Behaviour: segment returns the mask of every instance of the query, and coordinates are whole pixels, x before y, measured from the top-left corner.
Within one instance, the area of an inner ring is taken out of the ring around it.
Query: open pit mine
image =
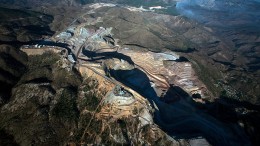
[[[96,4],[88,7],[87,13],[76,19],[64,30],[55,34],[53,37],[40,41],[37,44],[21,46],[21,50],[30,56],[43,54],[50,51],[58,54],[62,57],[61,67],[67,70],[71,70],[76,69],[84,79],[90,80],[94,86],[95,93],[103,96],[96,108],[95,113],[92,118],[101,119],[106,119],[110,116],[110,123],[123,118],[135,117],[138,123],[135,128],[140,129],[149,125],[155,129],[153,139],[165,134],[170,145],[208,145],[212,144],[217,145],[250,145],[247,138],[238,126],[231,127],[201,110],[196,107],[197,104],[202,104],[214,100],[213,95],[199,79],[194,70],[191,62],[186,58],[175,52],[167,50],[159,52],[153,51],[154,48],[149,49],[149,45],[144,49],[140,50],[140,45],[121,44],[121,38],[117,38],[118,34],[122,32],[115,27],[101,26],[109,18],[101,17],[94,17],[96,11],[103,9],[111,11],[115,9],[123,9],[120,11],[127,11],[137,13],[142,13],[142,10],[131,9],[131,7],[124,7],[111,4]],[[146,144],[146,140],[136,133],[135,137],[130,140],[135,144]],[[128,140],[123,137],[118,137],[110,133],[115,142],[129,144],[129,138]],[[81,140],[90,133],[86,128],[81,136]],[[186,143],[180,139],[189,139]],[[89,113],[86,109],[83,113]],[[127,40],[127,36],[122,39]],[[150,41],[154,41],[152,36]],[[160,131],[159,127],[164,131]],[[87,124],[90,126],[91,122]]]
[[[237,91],[230,89],[223,78],[228,78],[224,71],[229,70],[229,65],[222,65],[229,60],[234,60],[228,43],[214,34],[214,30],[182,16],[154,12],[167,9],[158,5],[148,8],[105,3],[97,3],[80,6],[80,10],[72,21],[64,20],[56,24],[62,17],[38,16],[46,19],[46,26],[54,19],[55,25],[67,26],[53,32],[48,29],[48,33],[44,35],[38,40],[33,39],[28,42],[13,41],[23,45],[18,49],[11,47],[12,40],[8,45],[0,45],[0,83],[4,85],[0,91],[9,90],[0,94],[0,144],[7,144],[27,146],[32,145],[128,145],[191,146],[246,146],[258,141],[257,134],[257,121],[254,115],[259,107],[241,103],[226,102],[219,97],[223,87],[226,95],[237,95]],[[47,12],[57,9],[51,9],[40,7]]]

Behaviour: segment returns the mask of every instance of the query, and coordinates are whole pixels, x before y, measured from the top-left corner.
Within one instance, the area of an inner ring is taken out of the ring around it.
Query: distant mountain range
[[[91,3],[101,2],[112,3],[116,3],[132,5],[136,6],[147,5],[152,5],[165,4],[169,4],[173,2],[175,2],[178,0],[147,0],[143,1],[137,0],[0,0],[0,3],[5,4],[9,4],[22,6],[29,7],[38,6],[44,4],[61,4],[71,6],[79,5],[83,5]]]

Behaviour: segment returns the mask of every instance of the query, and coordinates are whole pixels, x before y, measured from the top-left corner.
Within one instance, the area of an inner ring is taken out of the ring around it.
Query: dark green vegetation
[[[6,132],[2,130],[1,132],[0,130],[0,145],[3,146],[20,146],[14,141],[14,137],[13,136],[6,133],[4,133]]]
[[[231,46],[206,28],[197,23],[194,22],[180,16],[175,16],[173,17],[160,14],[156,14],[144,12],[141,13],[137,12],[132,12],[126,9],[120,8],[101,8],[94,14],[86,15],[91,18],[103,17],[103,22],[98,23],[95,27],[111,27],[115,38],[119,38],[120,41],[118,42],[121,46],[138,50],[148,50],[156,52],[162,52],[166,50],[170,50],[178,52],[191,60],[194,60],[193,64],[201,80],[206,84],[208,88],[216,97],[219,96],[226,91],[226,96],[230,98],[242,101],[248,101],[254,104],[259,104],[259,88],[258,71],[253,72],[247,71],[246,67],[244,70],[238,65],[234,65],[241,63],[240,58],[243,59],[242,57],[232,53],[232,51],[228,51],[232,45]]]
[[[53,17],[52,16],[37,12],[26,10],[21,10],[5,8],[0,7],[0,43],[5,43],[15,45],[15,43],[22,42],[30,41],[32,40],[39,39],[43,36],[48,36],[53,35],[53,31],[51,31],[48,25],[53,21]]]
[[[101,8],[94,14],[87,15],[86,17],[92,17],[96,18],[99,17],[103,17],[103,22],[97,23],[96,27],[104,26],[102,27],[113,27],[113,31],[114,37],[120,40],[119,44],[123,47],[125,47],[142,50],[148,50],[156,52],[160,52],[164,50],[169,49],[175,51],[189,52],[190,48],[194,48],[196,45],[181,34],[187,31],[178,27],[173,27],[169,29],[165,29],[171,25],[170,23],[176,21],[177,18],[165,16],[158,14],[148,13],[144,12],[144,13],[133,12],[129,10],[117,7],[113,8]],[[102,13],[105,11],[107,13]],[[166,23],[163,21],[167,21]]]
[[[202,64],[205,63],[205,62],[198,60],[190,62],[193,63],[193,67],[195,70],[201,81],[207,86],[208,90],[212,92],[213,96],[217,96],[221,95],[219,93],[224,89],[221,87],[219,87],[215,85],[216,83],[222,79],[220,72],[218,71],[214,68],[205,68],[207,67]]]
[[[76,88],[80,84],[80,80],[81,80],[79,75],[75,70],[69,71],[65,68],[61,68],[62,63],[60,59],[60,56],[51,52],[47,52],[42,55],[38,56],[30,56],[28,60],[28,64],[27,64],[29,69],[27,70],[26,74],[24,74],[19,83],[21,84],[24,83],[36,83],[40,82],[49,83],[55,88],[60,88],[71,87],[72,89]]]
[[[235,28],[236,32],[228,29],[223,32],[215,32],[215,28],[205,28],[201,25],[180,16],[170,18],[162,15],[146,13],[133,13],[126,10],[112,9],[105,8],[94,14],[89,15],[95,18],[99,16],[104,18],[104,21],[94,27],[104,26],[109,27],[114,27],[113,32],[116,38],[121,40],[120,44],[126,47],[160,52],[168,49],[192,54],[190,58],[196,60],[205,60],[204,63],[197,62],[206,68],[205,73],[211,72],[211,70],[217,70],[218,74],[223,74],[221,82],[226,84],[220,86],[227,89],[215,89],[214,84],[219,84],[219,78],[209,79],[203,79],[210,75],[200,73],[202,78],[212,91],[217,90],[217,94],[233,89],[242,93],[234,93],[239,100],[250,100],[251,103],[259,104],[260,89],[258,80],[259,76],[259,47],[257,30],[251,30],[248,32],[243,28]],[[2,8],[0,15],[1,23],[6,23],[6,25],[0,25],[0,42],[14,44],[16,40],[21,41],[26,41],[52,34],[48,27],[49,23],[53,30],[60,30],[68,26],[73,19],[81,14],[80,10],[77,6],[87,4],[94,2],[108,2],[117,3],[139,7],[140,5],[146,7],[160,5],[165,7],[167,3],[170,8],[163,10],[157,10],[156,12],[164,14],[178,15],[175,6],[175,2],[168,0],[148,0],[144,1],[134,0],[112,0],[108,1],[98,0],[72,0],[68,1],[56,0],[58,1],[46,0],[42,1],[38,0],[27,0],[15,1],[1,0],[0,2],[4,4],[14,5],[28,8],[43,12],[39,13],[34,11],[10,9]],[[42,13],[46,13],[53,15],[50,16]],[[4,20],[9,18],[14,21]]]
[[[67,133],[73,126],[74,128],[80,112],[77,110],[76,103],[78,87],[81,82],[81,78],[76,72],[67,70],[60,67],[59,66],[60,57],[56,54],[46,53],[40,56],[30,56],[26,65],[27,69],[24,73],[19,81],[12,90],[11,97],[1,108],[1,113],[0,128],[3,132],[13,136],[15,141],[21,145],[56,145],[65,141]],[[32,61],[38,62],[38,65],[31,65]]]
[[[23,19],[31,17],[33,18],[34,17],[39,17],[37,16],[42,15],[41,13],[32,11],[21,10],[17,9],[13,9],[5,8],[1,7],[0,10],[0,17],[1,15],[0,19],[2,22],[3,23],[11,22],[11,21],[19,19]]]
[[[98,85],[97,81],[96,80],[91,78],[88,78],[84,80],[85,87],[84,85],[83,90],[85,94],[85,96],[82,100],[80,104],[79,102],[80,107],[85,108],[86,108],[90,111],[95,111],[99,112],[101,107],[100,103],[102,99],[100,98],[105,96],[105,94],[101,95],[103,94],[98,93],[98,90],[96,89]]]
[[[59,66],[60,56],[49,53],[38,56],[27,57],[25,54],[9,46],[1,45],[0,56],[0,88],[1,96],[0,103],[1,109],[0,118],[0,139],[7,139],[7,141],[0,141],[0,145],[8,143],[18,143],[22,145],[63,145],[68,142],[81,143],[98,143],[100,137],[103,144],[116,144],[127,143],[132,134],[127,136],[127,132],[136,133],[136,121],[130,127],[128,122],[134,119],[125,119],[109,122],[94,118],[94,110],[101,111],[98,107],[102,97],[94,90],[97,84],[92,84],[90,80],[83,84],[84,97],[79,97],[79,85],[82,84],[77,72],[64,69]],[[259,35],[251,38],[251,34],[239,37],[237,33],[223,37],[225,41],[218,39],[209,28],[203,28],[198,24],[179,16],[173,17],[148,13],[131,12],[125,9],[119,8],[114,9],[103,8],[88,17],[103,17],[104,21],[93,27],[112,27],[116,38],[122,41],[118,43],[124,47],[160,52],[168,50],[183,52],[184,56],[195,61],[194,65],[200,78],[216,96],[220,95],[222,99],[235,99],[237,100],[226,101],[222,104],[217,103],[209,113],[228,122],[242,121],[248,134],[253,142],[258,144],[259,130],[259,106],[237,101],[248,101],[259,105],[259,61],[259,43],[254,42],[259,39]],[[62,7],[70,4],[67,0],[64,5],[46,5],[49,7],[34,7],[35,1],[26,0],[32,8],[45,13],[53,14],[54,17],[33,11],[0,8],[0,44],[4,43],[16,46],[22,41],[29,41],[54,34],[49,27],[50,23],[57,30],[67,26],[80,12],[74,10],[79,7]],[[106,130],[101,130],[103,125],[109,125],[115,131],[124,137],[125,141],[115,142],[109,130],[109,126],[104,126]],[[148,1],[127,1],[128,4],[147,7]],[[253,40],[252,43],[243,42],[243,37]],[[167,11],[172,9],[157,11],[161,13],[177,13]],[[230,45],[227,38],[234,42],[234,46]],[[147,136],[146,139],[153,141],[155,139]],[[160,4],[154,1],[151,6]],[[149,136],[147,129],[143,131]],[[27,4],[22,0],[17,2]],[[86,3],[93,1],[80,1]]]
[[[79,112],[77,108],[76,100],[77,96],[76,97],[77,93],[71,89],[64,89],[61,94],[59,98],[59,100],[55,107],[53,108],[52,113],[55,116],[60,118],[65,121],[72,121],[76,120],[79,116]]]
[[[139,120],[138,117],[131,117],[119,119],[114,119],[108,116],[102,117],[96,117],[102,108],[101,99],[105,96],[106,92],[97,88],[99,84],[94,78],[88,78],[83,81],[80,75],[74,70],[67,68],[62,68],[60,64],[64,63],[58,54],[54,54],[50,52],[47,52],[42,55],[30,56],[25,61],[25,70],[21,76],[11,89],[10,97],[4,102],[0,108],[0,145],[19,145],[23,146],[34,145],[52,145],[81,144],[128,145],[131,143],[138,145],[143,139],[142,135],[139,137],[138,133],[150,138],[146,142],[151,144],[159,142],[162,144],[169,142],[165,137],[167,136],[160,131],[158,137],[153,137],[153,134],[146,131],[154,132],[150,129],[155,127],[146,128],[137,133]]]
[[[0,106],[4,103],[9,100],[10,96],[11,90],[16,84],[19,80],[20,78],[26,70],[27,69],[26,65],[27,61],[27,57],[26,54],[18,50],[17,50],[11,46],[5,45],[0,45],[0,98]]]

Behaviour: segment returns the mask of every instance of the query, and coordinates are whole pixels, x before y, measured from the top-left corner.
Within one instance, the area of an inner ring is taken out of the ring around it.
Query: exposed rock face
[[[7,141],[0,141],[0,143],[15,143],[23,146],[32,145],[54,145],[77,144],[95,144],[102,145],[120,144],[127,145],[132,144],[136,145],[143,144],[178,145],[185,145],[185,142],[180,142],[175,140],[168,136],[153,123],[152,115],[152,109],[144,98],[136,93],[133,94],[126,90],[122,92],[129,96],[120,96],[118,92],[114,90],[116,86],[91,70],[85,70],[82,72],[83,78],[74,70],[70,70],[69,61],[56,54],[46,52],[42,55],[34,56],[29,56],[29,62],[25,65],[28,69],[16,85],[12,90],[11,99],[1,107],[0,117],[4,117],[0,119],[1,139],[7,137]],[[116,98],[130,98],[129,103],[122,99],[122,103]],[[105,97],[110,96],[110,98]]]
[[[165,130],[174,135],[182,135],[186,136],[195,135],[201,135],[207,138],[207,140],[216,145],[235,145],[241,143],[245,145],[251,145],[242,129],[235,124],[230,124],[231,128],[224,123],[217,120],[196,109],[191,100],[190,95],[176,86],[171,89],[169,84],[178,85],[187,90],[197,86],[201,86],[198,81],[196,84],[196,78],[190,64],[187,59],[177,57],[170,53],[156,53],[148,51],[146,52],[137,49],[138,45],[131,46],[131,48],[124,48],[119,45],[126,47],[126,45],[121,43],[121,39],[118,39],[111,34],[111,27],[107,28],[101,27],[106,19],[89,10],[83,18],[87,21],[80,24],[82,25],[72,25],[67,29],[53,37],[56,42],[64,42],[68,44],[68,48],[75,57],[79,69],[82,74],[89,74],[86,70],[91,70],[100,76],[116,85],[122,86],[128,90],[116,88],[116,92],[109,93],[105,99],[105,104],[110,102],[115,106],[132,105],[136,103],[132,95],[136,92],[145,97],[156,110],[154,118],[157,124]],[[124,10],[134,14],[139,12],[129,10],[128,8],[119,8],[112,5],[96,4],[90,6],[100,13],[105,10],[124,11]],[[162,101],[164,97],[161,100],[155,90],[161,87],[167,90],[167,96],[168,100],[172,99],[171,103]],[[180,68],[173,71],[167,69],[170,65],[169,61],[175,61],[175,67]],[[123,111],[118,113],[119,117],[123,113],[128,116],[129,112],[125,106]],[[93,19],[90,15],[97,15],[97,19]],[[144,115],[146,121],[151,116]],[[93,30],[93,25],[97,26],[97,29]],[[142,121],[142,124],[149,123],[149,119],[148,122]],[[117,20],[119,17],[111,18]],[[121,33],[114,31],[112,30],[113,33]],[[239,131],[234,134],[233,131]],[[127,94],[129,90],[131,94]],[[148,113],[148,111],[140,113]],[[162,61],[168,61],[165,63]]]
[[[215,85],[205,87],[203,83],[199,81],[193,67],[203,76],[210,75],[205,77],[207,82],[213,83],[217,80],[222,78],[218,73],[218,69],[204,66],[212,62],[213,66],[227,68],[219,64],[227,63],[233,59],[232,53],[223,51],[228,45],[212,34],[210,29],[201,26],[180,16],[172,16],[143,12],[139,9],[128,7],[124,8],[109,4],[96,5],[82,7],[84,14],[73,21],[72,26],[52,37],[53,45],[63,45],[64,49],[55,53],[65,53],[61,56],[53,53],[42,53],[45,49],[50,51],[53,47],[44,47],[40,49],[38,47],[27,48],[27,53],[32,55],[36,54],[41,56],[29,56],[29,62],[27,62],[27,56],[17,51],[4,50],[1,57],[6,57],[7,60],[2,59],[3,69],[16,78],[12,83],[8,78],[4,77],[2,81],[6,84],[10,82],[14,87],[0,110],[0,116],[5,118],[0,119],[0,139],[7,138],[10,143],[25,145],[49,145],[82,144],[111,145],[115,144],[152,145],[192,145],[197,143],[202,144],[209,142],[216,145],[250,145],[247,134],[255,144],[259,134],[257,122],[259,107],[251,105],[247,106],[238,102],[231,105],[220,100],[215,103],[207,103],[200,95],[212,96],[210,92],[215,92]],[[208,139],[178,140],[167,135],[155,124],[153,120],[165,131],[173,137],[177,135],[182,138],[202,136]],[[8,61],[14,59],[19,61],[19,74]],[[178,52],[189,59],[174,56],[169,50]],[[197,102],[193,102],[191,97],[192,93],[196,93]],[[64,22],[68,22],[72,17],[71,13]],[[56,22],[60,19],[64,16],[55,16]],[[50,13],[56,7],[46,10]],[[73,5],[72,1],[66,1],[69,5]],[[71,65],[76,64],[77,71]],[[0,75],[6,75],[6,72],[0,72]],[[212,52],[208,55],[207,47]],[[33,54],[32,49],[39,49]],[[67,12],[62,8],[57,10]],[[224,108],[223,113],[218,110]],[[163,95],[161,89],[165,89]],[[167,50],[168,52],[158,53]]]
[[[153,51],[158,51],[165,48],[177,51],[192,52],[188,54],[186,53],[182,54],[195,61],[194,64],[197,68],[197,72],[201,73],[201,78],[213,93],[217,94],[222,90],[228,94],[224,95],[237,99],[249,101],[252,103],[258,103],[259,84],[257,79],[259,75],[257,54],[259,54],[259,47],[258,30],[255,31],[244,29],[237,31],[232,28],[224,27],[225,32],[218,31],[217,26],[210,27],[210,25],[206,27],[178,16],[172,17],[173,16],[160,15],[143,12],[144,13],[128,11],[129,10],[103,9],[107,11],[107,17],[101,25],[111,27],[116,26],[114,32],[117,37],[121,39],[120,43],[133,48],[149,49]],[[219,85],[214,87],[216,80],[220,80]],[[245,83],[249,86],[243,87]],[[102,16],[97,14],[93,16]],[[104,10],[96,10],[100,12]],[[160,28],[166,28],[164,30]]]
[[[107,17],[101,25],[106,27],[117,26],[117,30],[114,30],[117,37],[121,39],[122,43],[126,45],[141,49],[149,49],[153,51],[160,51],[163,49],[168,49],[187,52],[193,52],[189,54],[186,53],[183,55],[194,61],[193,65],[196,66],[196,70],[199,74],[201,79],[216,96],[222,95],[243,101],[249,101],[252,103],[259,103],[259,82],[255,79],[259,78],[259,62],[258,57],[259,51],[259,45],[258,30],[248,28],[237,30],[236,27],[242,27],[238,24],[245,24],[240,20],[220,22],[222,19],[215,20],[213,16],[218,16],[225,15],[225,11],[233,4],[237,7],[245,2],[240,2],[236,5],[236,1],[228,3],[220,1],[199,1],[191,2],[191,5],[200,6],[199,8],[205,14],[209,13],[209,23],[204,28],[202,23],[201,25],[180,16],[173,17],[165,15],[161,15],[133,13],[129,14],[128,10],[122,9],[118,10],[105,8],[98,11],[90,16],[96,18],[98,16]],[[18,7],[22,5],[25,7],[32,6],[31,9],[54,15],[55,20],[51,25],[52,30],[61,30],[65,28],[77,17],[87,11],[83,5],[95,2],[110,2],[123,4],[127,4],[138,7],[142,5],[171,5],[170,11],[176,11],[175,3],[183,4],[177,0],[166,0],[156,1],[152,0],[144,1],[129,1],[113,0],[109,1],[97,0],[82,0],[52,1],[48,0],[42,1],[8,1],[2,0],[1,2],[5,4],[16,4]],[[219,10],[223,4],[225,10],[223,14],[215,11],[209,12],[208,9],[212,8],[216,5]],[[219,23],[235,25],[234,29],[229,29],[229,27],[223,26],[219,29],[217,28]],[[251,8],[255,10],[254,5],[259,6],[258,2],[249,2],[245,8]],[[81,23],[80,18],[76,23]],[[9,39],[15,37],[13,36],[8,36]],[[107,11],[107,13],[102,13],[102,11]],[[247,16],[242,17],[247,20]],[[188,3],[189,6],[189,1],[182,1]],[[9,30],[7,27],[3,30]],[[244,86],[245,83],[249,86]],[[211,74],[211,76],[206,75]]]

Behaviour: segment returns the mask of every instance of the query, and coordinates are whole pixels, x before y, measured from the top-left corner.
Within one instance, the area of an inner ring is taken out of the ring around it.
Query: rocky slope
[[[205,57],[212,59],[215,65],[219,64],[223,67],[218,67],[222,71],[226,81],[223,86],[230,85],[234,89],[227,89],[223,92],[227,93],[234,98],[249,101],[253,103],[258,103],[257,98],[259,95],[259,82],[255,79],[259,78],[259,49],[260,51],[259,38],[260,28],[258,24],[259,20],[258,18],[260,14],[258,10],[260,5],[259,1],[252,0],[246,1],[240,0],[227,2],[220,0],[212,0],[208,1],[198,0],[193,1],[187,0],[183,0],[177,3],[176,7],[181,14],[189,18],[200,22],[200,25],[205,26],[213,34],[220,38],[219,42],[214,43],[200,50],[206,52]],[[225,44],[224,46],[220,46],[221,42]],[[238,90],[236,94],[234,94],[234,90]],[[247,84],[247,86],[243,85]]]
[[[182,17],[183,16],[172,16],[147,12],[138,12],[137,10],[129,8],[130,9],[111,8],[105,7],[95,11],[95,14],[84,15],[86,18],[91,17],[97,18],[102,17],[103,21],[97,24],[96,27],[102,26],[109,27],[114,27],[113,32],[116,38],[120,40],[119,44],[126,47],[159,52],[166,50],[170,50],[180,52],[184,52],[180,54],[185,56],[191,60],[201,79],[213,93],[217,96],[221,95],[244,101],[248,101],[255,104],[258,104],[258,80],[253,80],[258,78],[259,74],[257,69],[253,71],[249,71],[250,66],[243,64],[247,59],[240,55],[242,54],[238,50],[236,54],[232,49],[234,44],[227,41],[231,38],[225,40],[208,27],[204,27],[200,24]],[[258,49],[251,49],[250,54],[258,55],[257,51]],[[257,67],[257,61],[255,59],[248,57],[254,62],[252,65]],[[240,34],[233,37],[239,38],[247,36]],[[257,40],[254,40],[253,46],[257,48]],[[244,83],[248,85],[247,87],[243,88]]]
[[[258,15],[256,14],[251,16],[249,12],[243,15],[243,22],[236,18],[237,16],[229,12],[228,8],[233,2],[226,4],[219,1],[211,1],[207,3],[198,0],[189,4],[187,1],[178,2],[175,9],[176,1],[161,1],[157,3],[153,1],[146,1],[142,2],[132,1],[124,1],[124,3],[119,0],[110,2],[127,4],[137,6],[144,5],[160,5],[169,4],[174,7],[167,8],[174,12],[178,9],[179,13],[185,15],[186,9],[198,14],[198,18],[189,15],[186,17],[204,22],[199,24],[179,16],[175,17],[161,16],[155,17],[149,13],[140,15],[133,13],[126,15],[127,11],[123,10],[119,13],[115,10],[108,10],[108,14],[98,13],[90,17],[98,17],[103,15],[109,20],[99,26],[117,26],[118,22],[123,24],[119,25],[115,33],[121,40],[123,44],[134,45],[140,48],[148,48],[154,51],[160,51],[166,48],[177,51],[186,51],[183,55],[195,62],[193,64],[199,74],[201,79],[216,96],[223,96],[243,101],[248,101],[255,104],[259,103],[259,76],[259,47],[258,28],[244,20],[250,21],[251,17]],[[31,6],[30,9],[39,11],[50,14],[54,16],[54,21],[50,26],[52,30],[62,30],[75,20],[75,16],[79,17],[87,11],[82,5],[98,1],[76,1],[29,1],[18,3],[21,1],[0,1],[5,5],[15,7],[24,7]],[[17,36],[12,36],[14,31],[5,25],[3,25],[3,38],[12,39]],[[36,33],[31,30],[26,30],[17,32],[20,39],[29,40],[25,35],[31,33],[33,37]],[[223,11],[229,13],[232,21],[228,21],[225,17],[216,18],[213,16],[220,16],[225,15],[218,11],[223,5]],[[253,11],[258,5],[257,2],[247,2],[244,7]],[[238,11],[239,4],[234,3],[234,11]],[[198,10],[192,10],[193,7],[198,7]],[[209,10],[210,7],[214,7],[214,11]],[[202,15],[199,13],[208,13],[209,15]],[[46,25],[40,28],[47,29]],[[153,26],[156,22],[158,26]],[[76,9],[80,7],[83,9]],[[194,52],[187,54],[187,52]]]
[[[200,141],[197,137],[202,135],[212,144],[249,144],[248,137],[255,146],[259,143],[259,127],[257,122],[259,118],[259,106],[238,100],[248,101],[252,103],[258,103],[258,80],[254,80],[259,76],[257,71],[249,74],[239,71],[237,66],[233,67],[231,60],[238,63],[230,51],[226,51],[229,45],[209,28],[180,16],[173,16],[144,12],[132,7],[121,7],[92,5],[83,7],[79,11],[77,7],[66,7],[71,3],[64,3],[60,6],[44,7],[36,7],[32,9],[53,15],[54,21],[51,16],[25,10],[22,16],[15,17],[19,10],[8,10],[14,12],[15,24],[35,24],[38,29],[38,24],[48,29],[46,34],[37,31],[25,30],[20,33],[27,36],[17,37],[20,32],[16,29],[16,36],[10,37],[11,33],[5,33],[6,27],[3,31],[3,38],[25,41],[53,34],[49,28],[63,31],[55,33],[61,37],[54,36],[46,42],[57,47],[50,47],[46,50],[59,50],[60,55],[39,51],[31,52],[40,46],[47,45],[42,42],[28,49],[28,54],[37,54],[41,56],[27,56],[11,46],[1,45],[0,61],[1,65],[0,73],[1,89],[1,109],[0,116],[5,118],[0,119],[0,144],[10,143],[24,145],[104,144],[118,144],[185,145]],[[72,52],[77,53],[78,49],[83,49],[81,56],[88,54],[88,64],[75,70],[64,56],[64,48],[72,47]],[[202,100],[199,94],[186,93],[191,83],[209,90],[210,96],[221,94],[237,100],[233,100],[222,97],[210,103],[206,100]],[[85,43],[80,34],[88,29],[90,33],[98,33],[103,27],[108,28],[112,27],[112,35],[99,37]],[[159,52],[174,51],[184,58],[175,61],[157,59],[164,57]],[[153,84],[166,90],[164,95],[155,92]],[[126,49],[117,51],[118,45]],[[62,39],[70,35],[76,38]],[[243,77],[242,84],[236,81]],[[37,21],[30,22],[31,16]],[[196,137],[195,141],[188,139],[192,137]],[[198,81],[197,74],[203,82]],[[242,41],[234,39],[238,44]],[[154,124],[153,120],[158,124],[160,128]],[[74,42],[83,44],[77,46]],[[93,45],[99,47],[96,51]],[[249,84],[245,89],[243,84]],[[156,97],[162,95],[162,100]],[[74,33],[73,27],[77,26]],[[69,25],[73,28],[65,28]],[[242,92],[237,92],[240,88]],[[153,107],[155,103],[158,107]],[[161,127],[167,134],[160,129]],[[208,133],[210,128],[212,132]]]
[[[154,125],[151,116],[153,111],[145,99],[136,94],[130,96],[137,101],[130,105],[119,104],[118,100],[114,100],[114,97],[121,98],[116,91],[117,86],[110,83],[94,72],[88,70],[82,76],[75,70],[70,68],[69,61],[61,56],[51,52],[47,52],[42,55],[33,56],[29,56],[26,65],[27,69],[19,81],[12,90],[11,97],[1,108],[0,116],[2,117],[0,121],[1,136],[0,145],[10,144],[26,146],[31,145],[74,145],[87,144],[124,145],[135,144],[133,145],[147,144],[152,145],[156,144],[163,145],[186,145],[185,142],[178,141],[173,139],[164,133],[158,126]]]

